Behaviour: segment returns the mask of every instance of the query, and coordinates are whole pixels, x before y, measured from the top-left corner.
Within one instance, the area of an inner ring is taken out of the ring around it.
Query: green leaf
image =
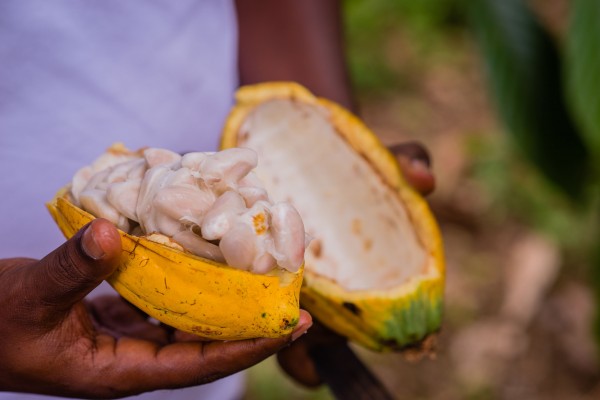
[[[596,0],[575,0],[571,5],[571,17],[566,45],[565,62],[568,93],[571,99],[570,104],[580,126],[583,137],[592,152],[596,157],[600,157],[600,3]]]
[[[545,176],[573,198],[579,198],[583,191],[588,173],[589,160],[587,151],[566,106],[562,82],[561,62],[555,44],[541,26],[523,0],[472,0],[469,4],[470,18],[483,55],[491,89],[501,119],[526,158],[536,165]]]

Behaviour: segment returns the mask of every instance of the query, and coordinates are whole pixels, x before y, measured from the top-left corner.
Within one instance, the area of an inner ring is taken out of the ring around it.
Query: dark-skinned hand
[[[316,320],[314,325],[309,332],[291,345],[278,353],[277,357],[280,365],[287,374],[300,383],[308,387],[315,387],[320,385],[322,381],[310,356],[310,352],[319,347],[331,345],[337,345],[346,341],[346,339],[330,330]],[[435,179],[431,169],[431,161],[428,153],[423,146],[415,142],[407,142],[388,147],[390,151],[396,156],[404,177],[413,188],[424,196],[430,194],[435,189]]]
[[[89,398],[114,398],[158,389],[177,388],[207,383],[247,368],[285,347],[311,326],[311,316],[301,310],[300,322],[291,335],[278,339],[260,339],[224,342],[194,341],[166,327],[150,323],[145,315],[116,296],[103,297],[90,302],[83,298],[115,270],[121,250],[120,238],[114,226],[106,220],[96,219],[56,250],[41,260],[19,258],[0,260],[0,390]]]
[[[206,383],[247,368],[283,348],[278,354],[281,365],[291,376],[308,386],[318,385],[320,380],[307,353],[311,345],[337,342],[346,340],[320,326],[290,347],[285,347],[310,327],[310,315],[302,311],[299,325],[291,336],[280,339],[261,339],[231,342],[204,342],[165,326],[150,323],[146,315],[117,296],[105,296],[89,301],[83,298],[114,270],[121,246],[116,230],[106,221],[98,219],[58,249],[41,260],[23,259],[0,260],[0,334],[3,339],[0,343],[0,390],[31,392],[65,396],[109,398],[135,394],[150,390],[182,387]],[[425,195],[434,188],[434,177],[429,171],[429,158],[421,146],[410,143],[393,147],[408,182]]]

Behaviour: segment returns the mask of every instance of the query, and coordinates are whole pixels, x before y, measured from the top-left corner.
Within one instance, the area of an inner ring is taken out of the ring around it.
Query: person
[[[103,280],[112,273],[120,246],[113,226],[103,220],[95,220],[66,243],[43,206],[77,171],[114,142],[123,141],[130,149],[145,146],[162,147],[181,152],[216,149],[222,124],[232,103],[232,94],[238,85],[268,80],[296,80],[320,95],[353,107],[343,59],[339,5],[337,0],[277,1],[177,0],[105,0],[101,2],[80,2],[69,0],[6,0],[0,3],[0,128],[0,185],[3,194],[0,203],[0,399],[34,399],[36,394],[76,397],[120,397],[145,393],[141,399],[165,399],[208,398],[233,399],[242,397],[243,375],[234,374],[287,347],[311,326],[311,316],[303,311],[297,329],[289,337],[228,342],[202,342],[150,322],[141,313],[113,293]],[[289,352],[281,352],[284,368],[302,382],[315,382],[314,371],[303,375],[311,367],[289,362]],[[422,159],[407,157],[408,166],[416,171],[416,182],[432,182]]]

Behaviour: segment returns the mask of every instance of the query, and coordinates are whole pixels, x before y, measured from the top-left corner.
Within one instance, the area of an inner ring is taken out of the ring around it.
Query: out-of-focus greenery
[[[563,249],[576,241],[582,246],[589,272],[598,284],[596,288],[597,301],[600,305],[600,257],[595,256],[600,223],[598,197],[600,168],[596,160],[600,153],[600,55],[600,30],[597,18],[600,14],[600,2],[592,0],[574,0],[569,3],[570,18],[564,44],[553,39],[528,2],[521,0],[471,0],[469,7],[474,36],[478,39],[487,71],[489,84],[501,120],[530,168],[536,168],[556,188],[562,191],[558,197],[570,201],[568,209],[557,202],[556,193],[549,192],[538,184],[517,178],[510,181],[515,198],[520,198],[520,211],[526,211],[549,226],[545,229],[558,234]],[[528,196],[519,196],[522,182]],[[558,228],[556,215],[560,215],[563,221]],[[600,318],[598,318],[597,330],[600,339]]]
[[[416,1],[396,0],[345,0],[344,5],[344,13],[348,60],[354,86],[358,92],[369,94],[393,91],[410,84],[410,80],[416,77],[406,74],[406,67],[403,63],[414,65],[421,63],[428,55],[438,55],[452,50],[443,48],[450,38],[465,31],[466,21],[462,0],[420,0]],[[413,58],[398,60],[397,54],[407,54],[406,50],[417,53]],[[407,47],[399,52],[396,46]]]
[[[571,19],[567,39],[565,55],[566,76],[569,105],[579,124],[581,134],[591,152],[596,158],[600,157],[600,26],[600,3],[593,0],[577,0],[572,2]],[[600,163],[595,162],[595,172],[600,176]]]
[[[474,32],[481,49],[489,83],[499,116],[522,153],[533,164],[550,180],[564,190],[569,197],[580,201],[591,174],[589,152],[582,139],[582,134],[569,110],[563,88],[563,64],[556,45],[549,34],[538,21],[524,0],[474,0],[469,5]]]
[[[560,190],[550,182],[530,163],[518,153],[506,135],[472,135],[467,145],[472,167],[471,176],[483,186],[492,211],[487,217],[494,226],[507,222],[518,222],[544,233],[556,242],[569,255],[576,259],[585,257],[597,242],[597,207],[591,206],[583,207],[573,202]],[[599,196],[590,189],[586,196],[591,199],[590,203],[598,205]]]

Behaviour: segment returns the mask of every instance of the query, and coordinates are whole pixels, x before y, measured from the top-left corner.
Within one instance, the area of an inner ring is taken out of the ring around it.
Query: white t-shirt
[[[221,127],[232,103],[232,94],[237,86],[237,35],[234,5],[230,0],[112,0],[93,1],[72,0],[2,0],[0,6],[0,159],[0,258],[19,256],[40,258],[65,241],[44,206],[59,188],[69,182],[77,169],[88,164],[114,142],[122,142],[132,149],[147,146],[168,148],[177,152],[216,150]],[[143,394],[142,399],[226,399],[240,397],[244,378],[238,375],[196,388]],[[0,399],[32,399],[38,396],[0,393]]]

